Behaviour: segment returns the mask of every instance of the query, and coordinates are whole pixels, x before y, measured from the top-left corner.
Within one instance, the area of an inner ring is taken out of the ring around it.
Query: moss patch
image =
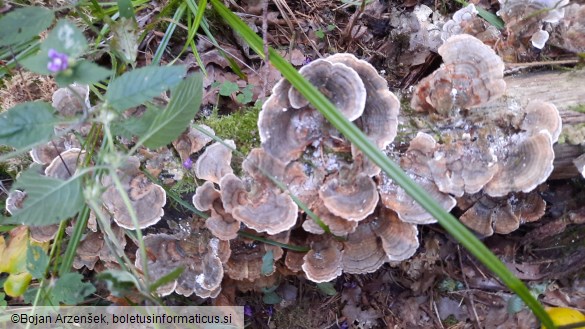
[[[573,145],[579,145],[585,142],[585,124],[576,124],[578,125],[565,126],[562,130],[561,134],[558,141],[560,143],[567,143]]]
[[[231,139],[235,141],[237,150],[244,154],[248,154],[252,148],[260,147],[260,140],[257,125],[258,117],[260,109],[260,105],[244,108],[228,115],[218,116],[214,114],[206,118],[202,119],[200,123],[207,125],[213,129],[218,137],[222,139]]]
[[[576,112],[583,113],[585,113],[585,104],[577,104],[577,105],[569,107],[569,110]]]

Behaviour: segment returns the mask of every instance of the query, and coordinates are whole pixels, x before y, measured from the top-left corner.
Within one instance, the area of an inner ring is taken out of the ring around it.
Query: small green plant
[[[239,103],[243,105],[251,103],[253,100],[253,91],[254,85],[248,84],[244,87],[240,88],[236,83],[229,81],[219,82],[215,81],[211,86],[213,88],[219,88],[218,92],[220,96],[231,97]]]
[[[327,32],[331,32],[332,31],[337,27],[333,24],[328,24],[326,28],[324,29],[319,29],[315,30],[315,36],[320,39],[324,39]]]
[[[96,290],[92,284],[82,281],[83,276],[71,270],[77,247],[86,228],[90,208],[96,213],[99,225],[110,242],[119,250],[123,250],[110,227],[110,219],[102,214],[102,176],[109,175],[129,212],[136,229],[140,226],[127,192],[120,183],[119,170],[142,145],[154,149],[167,145],[185,130],[199,109],[202,95],[202,75],[196,74],[186,77],[186,68],[182,66],[157,67],[151,66],[133,70],[109,79],[108,87],[103,95],[97,95],[101,101],[90,110],[86,105],[77,115],[61,115],[50,103],[35,101],[19,104],[3,112],[0,118],[0,145],[13,149],[0,155],[0,162],[13,158],[43,144],[77,130],[84,125],[91,126],[88,135],[81,138],[86,160],[77,164],[77,170],[71,170],[69,178],[63,179],[41,175],[37,166],[23,172],[13,184],[11,191],[19,189],[27,194],[19,209],[13,210],[10,217],[0,216],[0,225],[21,224],[32,226],[61,225],[47,256],[47,247],[40,248],[28,243],[28,233],[17,239],[13,237],[9,242],[11,247],[0,249],[8,258],[22,261],[3,262],[0,271],[10,273],[9,279],[4,282],[4,292],[12,296],[24,296],[26,302],[39,305],[77,304]],[[52,75],[60,86],[67,88],[84,105],[83,97],[70,84],[95,84],[112,76],[113,72],[86,59],[87,55],[93,51],[78,27],[68,20],[59,20],[35,53],[21,61],[26,69],[44,75]],[[22,10],[13,11],[0,19],[0,26],[11,24],[12,34],[0,33],[0,45],[12,46],[29,39],[41,32],[53,22],[55,16],[51,10],[31,7],[25,10],[27,14],[37,18],[43,23],[29,24],[29,20],[19,19],[23,14]],[[148,276],[146,250],[143,245],[141,229],[137,229],[135,233],[143,261],[144,276],[137,273],[132,262],[123,254],[118,259],[123,269],[137,279],[137,288],[145,297],[155,301],[153,290],[160,282],[150,282]],[[73,218],[77,218],[64,255],[57,252],[64,241],[65,222]],[[166,107],[160,108],[149,102],[169,89],[172,89],[172,98]],[[125,116],[124,111],[143,104],[150,104],[142,116]],[[128,64],[133,62],[130,39],[119,51],[119,56],[125,56]],[[130,150],[117,142],[118,136],[137,137],[136,142]],[[41,281],[35,288],[26,290],[32,279]],[[126,7],[124,17],[131,19],[134,14]],[[16,253],[27,257],[15,257]]]

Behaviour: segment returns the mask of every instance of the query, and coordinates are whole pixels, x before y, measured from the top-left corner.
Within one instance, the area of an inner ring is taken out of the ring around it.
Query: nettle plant
[[[1,271],[10,274],[3,282],[4,292],[11,297],[25,295],[25,301],[39,305],[77,304],[96,290],[91,284],[82,282],[82,275],[70,272],[79,247],[88,227],[94,232],[104,232],[100,238],[105,247],[99,255],[107,254],[121,266],[122,271],[103,272],[103,278],[109,283],[131,282],[148,298],[155,298],[149,293],[172,278],[163,278],[150,285],[147,272],[141,276],[124,253],[122,243],[126,228],[139,246],[144,269],[147,259],[141,229],[160,220],[167,195],[162,187],[153,183],[142,171],[135,155],[145,147],[153,150],[171,143],[187,128],[200,107],[202,92],[202,78],[200,74],[187,75],[186,67],[178,66],[139,68],[110,79],[107,89],[94,106],[90,106],[88,85],[98,83],[115,73],[84,58],[90,47],[82,32],[71,21],[59,20],[41,44],[37,53],[21,61],[22,67],[39,74],[52,75],[60,88],[53,96],[53,104],[37,101],[19,104],[0,114],[0,143],[13,149],[0,156],[1,162],[29,151],[35,163],[20,174],[12,186],[6,204],[10,216],[0,216],[0,224],[6,232],[15,224],[22,225],[11,230],[7,241],[0,240]],[[53,23],[54,12],[41,8],[26,8],[13,11],[0,21],[1,26],[13,26],[11,37],[2,32],[1,46],[11,46],[37,35]],[[156,98],[165,98],[168,90],[172,98],[162,108],[151,101]],[[22,15],[31,15],[37,18],[33,25],[22,19]],[[157,209],[140,210],[140,203],[156,205]],[[33,277],[41,282],[39,286],[27,289]],[[64,254],[60,249],[61,243],[69,235],[69,240]],[[137,277],[146,277],[139,283]],[[111,224],[110,213],[115,222]],[[137,110],[143,104],[145,109]]]

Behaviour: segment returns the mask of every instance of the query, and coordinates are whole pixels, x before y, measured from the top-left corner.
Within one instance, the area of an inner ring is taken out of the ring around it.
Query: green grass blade
[[[495,14],[486,10],[482,7],[476,6],[476,10],[478,11],[479,16],[486,20],[489,23],[497,28],[501,30],[504,29],[504,23],[502,19]],[[470,3],[464,0],[454,0],[458,3],[464,6],[466,6]]]
[[[508,288],[517,293],[543,324],[550,328],[556,328],[542,306],[530,293],[528,289],[518,278],[514,276],[498,258],[462,224],[439,205],[419,186],[403,172],[401,168],[389,159],[374,145],[370,143],[365,135],[352,123],[345,118],[326,97],[300,75],[293,66],[281,57],[274,49],[270,48],[269,55],[271,62],[294,87],[316,108],[323,114],[325,118],[385,172],[428,212],[437,219],[442,226],[479,260],[502,280]],[[216,10],[234,30],[238,31],[251,47],[262,57],[263,53],[263,46],[261,38],[254,33],[250,28],[218,0],[209,0]]]
[[[182,3],[177,9],[172,19],[173,22],[169,24],[161,42],[158,47],[153,57],[151,65],[157,66],[158,65],[175,30],[177,25],[176,22],[179,22],[183,16],[185,12],[187,7],[186,3]]]

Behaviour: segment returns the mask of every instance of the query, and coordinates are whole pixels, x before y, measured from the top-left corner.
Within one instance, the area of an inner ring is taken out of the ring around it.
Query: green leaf
[[[54,14],[52,10],[41,7],[26,7],[22,8],[18,8],[0,18],[0,46],[8,46],[27,41],[38,35],[50,26],[54,19]]]
[[[323,282],[322,283],[318,283],[316,284],[319,290],[323,293],[328,296],[333,296],[337,295],[337,292],[332,282]]]
[[[229,96],[234,93],[240,90],[237,84],[233,82],[229,81],[224,81],[220,86],[219,94],[222,96]]]
[[[36,279],[40,279],[45,277],[46,270],[48,266],[49,262],[49,258],[44,250],[40,246],[34,245],[28,245],[27,252],[27,260],[26,267],[28,272]]]
[[[171,99],[168,105],[164,111],[158,113],[145,135],[143,135],[141,139],[146,147],[153,149],[166,145],[176,139],[187,127],[198,111],[200,107],[202,95],[202,78],[201,74],[197,73],[183,80],[171,93]]]
[[[0,307],[6,307],[7,305],[7,303],[5,299],[6,295],[4,294],[6,293],[0,292]]]
[[[43,75],[49,75],[53,73],[48,70],[47,66],[49,62],[48,50],[40,50],[39,52],[33,55],[27,57],[21,60],[20,63],[23,67],[32,72]]]
[[[263,255],[262,260],[262,264],[261,271],[262,275],[268,276],[274,272],[274,259],[273,252],[274,251],[270,250]]]
[[[318,29],[314,31],[316,37],[320,39],[323,39],[325,36],[324,32],[322,30]]]
[[[62,180],[40,175],[36,170],[36,166],[22,173],[14,185],[13,189],[21,189],[26,191],[27,197],[23,203],[23,207],[13,213],[11,217],[0,217],[1,223],[18,223],[26,225],[39,226],[54,224],[73,216],[83,208],[84,200],[81,185],[80,176],[75,176],[67,180]]]
[[[0,144],[10,146],[16,148],[28,148],[37,143],[47,141],[54,136],[54,125],[58,122],[54,114],[54,110],[50,104],[43,102],[29,102],[20,104],[1,114],[0,115]]]
[[[110,83],[105,96],[109,105],[119,112],[121,112],[129,108],[140,105],[181,82],[186,72],[186,68],[183,66],[160,67],[148,66],[131,71],[115,79]]]
[[[151,292],[153,292],[161,286],[174,281],[179,278],[179,276],[183,273],[184,269],[185,268],[180,266],[176,268],[170,272],[166,274],[151,284],[149,288]]]
[[[115,55],[127,64],[134,64],[136,60],[138,51],[138,44],[139,30],[136,21],[132,18],[126,18],[122,17],[111,25],[112,37],[110,44],[110,48],[114,51]]]
[[[120,17],[123,18],[130,19],[134,19],[135,17],[133,6],[131,0],[117,0]]]
[[[132,138],[132,136],[141,136],[145,134],[151,126],[159,112],[163,111],[163,110],[152,105],[146,104],[146,111],[139,117],[133,116],[129,118],[122,121],[112,123],[112,131],[114,135],[118,136],[122,136],[128,138]]]
[[[264,294],[262,299],[264,304],[272,305],[280,303],[282,300],[282,299],[276,292],[272,291]]]
[[[124,297],[129,293],[135,291],[139,287],[139,283],[135,277],[130,273],[125,271],[117,270],[107,270],[97,274],[97,279],[105,281],[108,289],[114,296],[120,297]]]
[[[56,81],[60,87],[65,87],[76,82],[80,84],[92,84],[100,81],[105,79],[111,75],[111,71],[98,65],[88,61],[83,60],[75,64],[73,68],[73,73],[70,75],[66,75],[61,73],[56,76]]]
[[[41,54],[47,55],[47,62],[48,60],[48,49],[54,49],[59,52],[75,58],[81,56],[88,46],[87,42],[81,30],[76,27],[72,22],[65,20],[59,20],[56,26],[49,34],[41,46]]]
[[[253,101],[253,85],[248,84],[246,87],[241,90],[241,93],[236,96],[236,100],[240,103],[243,104],[247,104]]]
[[[52,289],[52,294],[55,300],[57,300],[65,304],[74,305],[84,302],[85,298],[96,291],[95,287],[91,283],[82,281],[83,277],[82,275],[76,272],[70,272],[61,276],[54,285]]]

